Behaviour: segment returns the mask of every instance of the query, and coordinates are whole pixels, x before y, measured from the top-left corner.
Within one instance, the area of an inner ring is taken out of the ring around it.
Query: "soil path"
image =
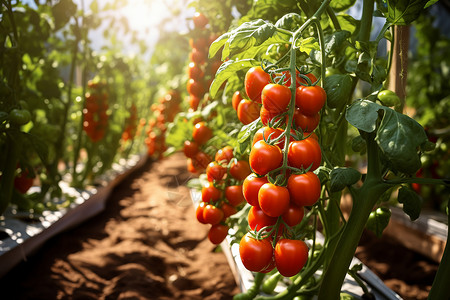
[[[4,299],[199,299],[231,299],[233,295],[239,292],[225,257],[206,239],[208,227],[200,224],[196,221],[188,189],[184,186],[190,176],[186,169],[186,161],[183,155],[175,155],[165,160],[151,164],[147,164],[115,188],[105,211],[77,227],[50,240],[39,251],[0,280],[0,288],[2,295],[7,295]]]

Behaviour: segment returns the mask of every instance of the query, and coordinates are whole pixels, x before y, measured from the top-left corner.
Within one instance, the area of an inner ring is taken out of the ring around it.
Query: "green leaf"
[[[360,180],[361,176],[361,174],[356,170],[352,168],[336,168],[331,171],[330,176],[330,192],[337,192],[343,190],[346,186],[350,186],[354,184]]]
[[[372,61],[370,55],[366,52],[362,52],[359,57],[358,60],[357,67],[355,73],[360,79],[371,83],[372,79],[370,74],[371,72]]]
[[[52,8],[52,12],[55,22],[55,30],[57,30],[61,28],[68,23],[71,17],[74,16],[77,10],[77,5],[71,0],[62,0],[55,4]]]
[[[417,19],[420,14],[424,9],[426,5],[428,6],[433,4],[432,1],[424,0],[387,0],[388,8],[388,14],[386,18],[391,24],[396,25],[407,25],[411,23],[416,19]]]
[[[330,2],[330,7],[333,8],[334,11],[339,12],[347,10],[355,4],[356,0],[334,0]]]
[[[294,31],[300,27],[304,22],[304,21],[300,15],[296,13],[288,13],[281,18],[275,23],[275,27],[287,30]]]
[[[429,0],[426,4],[424,8],[425,9],[436,3],[436,2],[440,0]]]
[[[231,76],[240,70],[249,69],[254,66],[258,66],[260,63],[253,59],[244,59],[242,60],[229,60],[225,62],[221,65],[217,71],[215,78],[210,87],[210,94],[212,98],[215,98],[219,89],[224,82]]]
[[[306,39],[301,38],[296,41],[296,45],[299,49],[299,51],[304,52],[308,54],[313,50],[320,51],[320,47],[317,40],[313,37],[308,37],[310,38],[304,38]]]
[[[399,189],[398,196],[398,202],[403,204],[403,211],[410,217],[411,221],[415,220],[419,217],[421,210],[423,200],[411,189],[409,187],[403,186],[403,187]]]
[[[373,211],[371,212],[365,227],[375,233],[377,237],[381,237],[384,230],[388,225],[391,216],[391,212],[389,208],[385,207],[380,207]]]
[[[373,132],[376,128],[376,122],[378,118],[378,109],[377,104],[370,101],[360,100],[355,102],[347,109],[346,116],[347,121],[352,125],[357,128],[368,133]]]
[[[231,34],[232,33],[228,32],[218,37],[211,45],[209,49],[209,57],[211,58],[215,56],[218,51],[222,48],[227,41]]]
[[[325,78],[324,84],[324,88],[327,94],[327,106],[331,108],[340,108],[344,107],[348,100],[349,100],[352,93],[352,79],[350,75],[344,74],[334,74]]]
[[[337,18],[341,27],[342,31],[347,31],[351,33],[352,35],[356,33],[359,28],[360,24],[360,21],[355,19],[351,16],[346,14],[341,14],[337,16]]]

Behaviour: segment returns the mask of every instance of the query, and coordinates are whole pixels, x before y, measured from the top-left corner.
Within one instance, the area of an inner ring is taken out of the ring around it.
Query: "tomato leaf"
[[[365,227],[375,233],[377,237],[381,237],[384,230],[388,225],[391,216],[391,212],[389,208],[385,207],[380,207],[373,211],[371,212],[368,220]]]
[[[324,83],[324,88],[327,94],[327,106],[331,108],[339,108],[339,109],[343,108],[350,98],[352,91],[352,79],[350,75],[344,74],[334,74],[325,78]]]
[[[420,14],[423,10],[425,6],[429,6],[433,4],[433,1],[423,0],[387,0],[388,8],[388,12],[386,17],[389,22],[394,25],[407,25],[411,23],[416,19],[417,19]]]
[[[280,28],[287,30],[295,31],[298,28],[304,23],[304,21],[300,15],[296,13],[288,13],[281,18],[275,23],[275,27]]]
[[[411,189],[409,187],[403,186],[403,187],[399,189],[398,196],[398,201],[403,204],[403,211],[410,217],[411,221],[415,220],[419,217],[421,210],[423,200]]]
[[[334,0],[330,2],[330,7],[333,8],[334,11],[338,12],[345,11],[351,7],[355,4],[356,0]]]
[[[54,18],[55,30],[57,30],[63,27],[69,21],[72,16],[74,16],[77,10],[77,5],[71,0],[62,0],[55,4],[52,8],[52,13]]]
[[[346,114],[346,118],[348,122],[357,128],[366,132],[374,132],[377,127],[378,112],[382,109],[384,113],[378,128],[375,139],[381,150],[382,154],[386,158],[391,169],[399,171],[408,174],[413,174],[419,169],[421,164],[417,149],[424,145],[428,139],[422,126],[411,118],[388,108],[367,100],[359,100],[351,105],[347,110]]]
[[[210,94],[212,98],[215,98],[220,87],[229,77],[233,75],[237,72],[244,69],[250,69],[251,67],[259,65],[259,62],[253,59],[245,59],[241,60],[229,60],[223,63],[219,68],[216,73],[215,78],[210,87]]]
[[[361,174],[356,170],[352,168],[336,168],[331,171],[330,176],[330,192],[337,192],[343,190],[346,186],[350,186],[354,184],[360,180],[361,176]]]

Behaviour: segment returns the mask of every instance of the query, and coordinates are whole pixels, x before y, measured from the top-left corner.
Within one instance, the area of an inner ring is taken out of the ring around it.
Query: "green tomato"
[[[31,119],[31,115],[29,111],[24,109],[13,109],[9,114],[9,119],[12,124],[20,126],[27,124]]]
[[[378,98],[383,104],[384,105],[390,107],[394,106],[400,103],[400,99],[395,92],[394,92],[390,90],[384,90],[380,92],[379,91]]]

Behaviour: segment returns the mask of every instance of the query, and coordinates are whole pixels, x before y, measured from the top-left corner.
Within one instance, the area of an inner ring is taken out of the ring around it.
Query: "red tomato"
[[[270,145],[262,140],[255,143],[252,148],[250,154],[249,158],[250,166],[254,172],[260,175],[265,175],[269,172],[281,166],[283,158],[283,155],[281,150],[278,146]]]
[[[211,161],[211,158],[205,153],[201,151],[199,151],[195,156],[193,159],[193,162],[196,169],[205,169]]]
[[[289,191],[292,200],[296,205],[301,206],[310,206],[315,204],[320,197],[321,189],[321,184],[319,179],[317,175],[310,171],[303,174],[296,175],[296,174],[290,176],[288,180],[287,187]]]
[[[226,173],[226,169],[222,166],[217,163],[217,162],[214,161],[209,163],[206,169],[207,180],[211,182],[215,180],[218,181],[222,180],[224,176]]]
[[[295,275],[302,269],[306,262],[308,258],[308,252],[309,250],[307,246],[303,241],[299,240],[282,239],[277,242],[275,249],[275,260],[276,266],[281,275],[286,277],[290,277]]]
[[[202,79],[204,74],[200,66],[197,64],[193,62],[190,62],[188,66],[188,74],[189,78],[193,79],[197,81],[201,80]]]
[[[251,271],[258,272],[264,269],[271,263],[273,255],[273,249],[271,244],[268,239],[258,240],[254,238],[248,233],[241,239],[239,246],[239,251],[242,262],[246,268]]]
[[[188,158],[187,161],[187,169],[190,173],[197,174],[198,172],[198,171],[195,167],[192,159],[190,158]],[[150,156],[154,154],[154,150],[152,148],[153,152],[153,153],[150,153],[150,147],[148,153]]]
[[[320,165],[322,159],[320,146],[318,142],[313,138],[309,137],[303,140],[290,142],[288,152],[288,162],[290,166],[301,169],[301,168],[306,169],[311,166],[310,171],[316,170]]]
[[[187,85],[187,89],[188,93],[195,96],[199,98],[202,98],[205,92],[205,89],[202,82],[191,79],[193,78],[189,79]]]
[[[244,83],[245,85],[245,90],[249,99],[258,103],[261,103],[261,94],[264,87],[271,82],[271,78],[269,74],[264,71],[261,67],[257,66],[258,67],[253,67],[248,70],[246,74]]]
[[[197,37],[194,39],[191,38],[189,41],[189,44],[191,48],[201,49],[205,49],[205,48],[209,47],[209,42],[207,38],[203,37]]]
[[[230,146],[226,146],[221,149],[218,150],[215,155],[215,161],[219,163],[221,163],[228,164],[234,156],[233,153],[233,148]]]
[[[216,245],[221,243],[226,237],[228,233],[229,227],[225,225],[220,224],[216,224],[211,227],[208,234],[208,239],[212,242],[210,243],[216,244]]]
[[[213,134],[211,129],[207,126],[205,122],[200,122],[196,124],[195,124],[192,135],[194,140],[195,141],[200,145],[204,144],[211,138]]]
[[[259,205],[262,211],[267,215],[273,217],[277,217],[282,215],[289,207],[290,199],[289,192],[287,188],[282,186],[278,186],[271,183],[267,183],[260,187],[258,194],[258,199]]]
[[[204,202],[202,200],[197,207],[196,212],[196,217],[199,222],[203,224],[207,224],[203,217],[203,213],[204,209],[207,204],[207,203]]]
[[[248,176],[245,179],[243,183],[243,193],[244,197],[249,204],[253,206],[259,207],[258,198],[258,194],[259,190],[263,184],[268,183],[268,181],[267,177],[257,177],[257,175],[253,173]]]
[[[327,97],[325,90],[321,87],[316,85],[317,86],[299,86],[296,90],[296,106],[300,109],[302,113],[306,115],[313,116],[319,112],[325,104]]]
[[[191,158],[195,157],[195,156],[199,151],[199,147],[197,143],[193,141],[186,140],[184,143],[184,146],[183,151],[186,157]]]
[[[212,183],[208,182],[202,188],[202,192],[201,190],[202,196],[202,201],[205,202],[214,202],[220,199],[221,195],[221,191],[215,187]]]
[[[201,65],[205,63],[207,59],[207,54],[206,50],[202,50],[201,48],[193,48],[189,56],[190,61],[191,61],[197,64]]]
[[[269,138],[270,135],[270,139],[273,140],[281,135],[284,131],[283,129],[279,128],[273,128],[266,126],[264,126],[259,129],[255,134],[252,141],[252,147],[257,141],[264,140],[265,138],[266,142]],[[281,149],[283,149],[285,140],[283,137],[276,145]]]
[[[225,196],[230,204],[233,206],[237,207],[238,206],[246,201],[244,197],[242,189],[242,185],[235,185],[231,186],[227,186],[225,189]]]
[[[282,218],[284,222],[288,225],[292,227],[298,225],[302,220],[304,216],[304,208],[295,204],[291,202],[288,209],[282,214]]]
[[[208,20],[206,16],[203,14],[199,12],[195,12],[194,17],[193,15],[193,20],[195,28],[199,28],[199,29],[203,28],[208,24]]]
[[[222,210],[210,204],[208,204],[204,207],[203,214],[203,218],[206,223],[213,225],[219,224],[223,219],[224,214]]]
[[[297,127],[302,129],[303,132],[306,133],[314,131],[317,127],[320,121],[320,114],[318,113],[312,116],[305,115],[298,109],[296,109],[294,113],[294,122]]]
[[[238,106],[241,100],[243,100],[243,98],[240,92],[241,91],[237,91],[233,94],[232,99],[232,106],[237,112]]]
[[[189,94],[189,107],[195,111],[196,110],[197,110],[201,100],[202,99],[196,96],[191,94],[190,96]]]
[[[260,115],[260,109],[261,109],[258,103],[245,99],[244,99],[239,102],[237,110],[237,114],[239,121],[245,125],[246,125],[252,122],[257,119]]]
[[[221,207],[221,208],[224,214],[224,220],[230,216],[235,214],[236,212],[237,214],[237,209],[233,206],[225,202],[224,201]]]
[[[276,224],[274,223],[278,222],[276,217],[271,217],[265,214],[259,207],[254,206],[249,209],[248,218],[247,216],[249,227],[253,230],[259,230],[267,226],[271,226]]]
[[[268,126],[270,121],[271,122],[274,123],[281,119],[281,117],[276,117],[281,113],[276,112],[272,112],[268,110],[264,107],[261,107],[260,112],[261,122],[266,126]],[[284,122],[286,119],[285,115],[283,118]]]
[[[263,107],[272,113],[279,113],[283,112],[287,110],[291,99],[291,92],[289,88],[285,86],[278,84],[272,84],[270,83],[265,86],[262,91],[261,96],[262,103]]]
[[[281,73],[285,75],[285,78],[282,84],[288,87],[290,87],[291,83],[291,75],[289,71],[284,71]],[[302,86],[300,85],[302,84],[307,84],[307,81],[300,76],[301,73],[297,70],[296,73],[296,87]],[[308,73],[306,74],[302,74],[308,77],[311,81],[311,83],[315,83],[317,80],[316,76],[312,73]]]
[[[31,187],[33,184],[34,180],[35,179],[28,176],[28,171],[26,170],[24,170],[14,178],[14,185],[15,189],[19,191],[20,193],[25,194]]]
[[[251,172],[251,170],[248,162],[244,160],[238,160],[240,161],[233,162],[230,167],[230,173],[235,179],[240,180],[244,180]]]

